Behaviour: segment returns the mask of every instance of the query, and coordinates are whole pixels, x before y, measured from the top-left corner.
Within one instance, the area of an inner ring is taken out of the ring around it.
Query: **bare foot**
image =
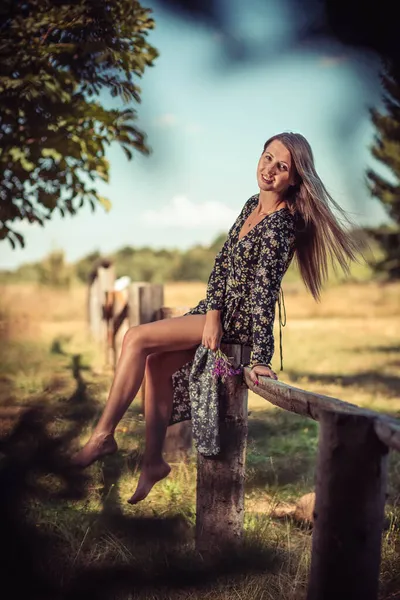
[[[71,461],[73,465],[82,468],[86,468],[99,459],[107,455],[115,453],[118,449],[117,444],[112,434],[96,433],[98,434],[93,434],[89,440],[82,449],[77,452],[72,458]]]
[[[162,460],[160,463],[149,465],[143,467],[136,490],[132,497],[128,501],[128,503],[135,504],[145,499],[155,484],[159,481],[168,476],[171,470],[171,468],[169,464]]]

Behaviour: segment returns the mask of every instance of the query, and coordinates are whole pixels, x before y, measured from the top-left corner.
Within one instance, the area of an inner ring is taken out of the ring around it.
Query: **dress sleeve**
[[[295,237],[293,225],[284,220],[278,219],[271,219],[261,242],[261,248],[256,270],[255,277],[251,293],[251,304],[253,328],[253,346],[250,361],[250,369],[258,364],[271,367],[271,361],[274,351],[274,344],[273,329],[275,314],[275,307],[279,294],[282,279],[291,261],[293,254]]]
[[[214,266],[209,278],[207,287],[206,304],[207,311],[214,310],[222,310],[224,305],[226,282],[226,278],[228,267],[228,256],[230,239],[230,235],[229,235],[221,250],[217,255],[215,261]]]

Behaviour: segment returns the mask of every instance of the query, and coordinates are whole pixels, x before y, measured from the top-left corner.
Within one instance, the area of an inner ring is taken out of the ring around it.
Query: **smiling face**
[[[279,140],[274,139],[266,148],[260,158],[257,169],[257,181],[260,191],[272,191],[281,195],[287,190],[290,185],[294,185],[295,181],[295,169],[290,152]]]

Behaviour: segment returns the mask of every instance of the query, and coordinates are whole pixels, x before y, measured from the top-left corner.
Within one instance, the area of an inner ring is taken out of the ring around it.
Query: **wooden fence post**
[[[129,292],[129,325],[132,326],[148,323],[158,320],[160,310],[164,303],[164,289],[162,284],[152,284],[144,282],[136,282],[131,284]]]
[[[374,431],[373,418],[356,415],[321,411],[320,418],[320,433],[317,468],[311,567],[307,600],[377,600],[381,549],[381,539],[383,527],[387,469],[387,448],[378,438]]]
[[[164,288],[162,284],[152,284],[145,282],[136,282],[131,284],[129,292],[129,326],[135,326],[152,322],[158,320],[161,308],[164,302]],[[143,412],[144,412],[145,382],[144,377],[140,390],[140,394]]]
[[[88,316],[90,331],[93,337],[98,341],[104,343],[106,339],[106,332],[107,328],[104,317],[103,310],[105,302],[105,294],[113,289],[115,278],[115,270],[113,264],[105,261],[103,266],[99,266],[93,273],[90,280],[88,291]]]
[[[247,405],[248,389],[243,383],[242,375],[229,377],[226,383],[221,386],[222,390],[220,401],[220,435],[221,451],[219,455],[211,458],[198,454],[197,471],[196,549],[200,552],[208,552],[237,545],[241,542],[243,533],[245,460],[248,424],[248,410]],[[233,359],[235,366],[243,361],[243,350],[241,345],[223,345],[222,350]]]

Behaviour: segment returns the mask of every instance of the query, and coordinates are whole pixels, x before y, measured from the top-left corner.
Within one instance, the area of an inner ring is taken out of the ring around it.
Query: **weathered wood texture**
[[[306,391],[266,377],[259,377],[259,386],[254,386],[249,376],[250,369],[245,368],[245,383],[254,393],[262,397],[276,406],[291,412],[317,420],[322,410],[343,414],[352,414],[371,418],[376,434],[383,443],[396,450],[400,451],[400,420],[368,409],[361,408],[356,405],[331,397]]]
[[[400,450],[400,420],[327,396],[302,390],[265,377],[259,377],[259,386],[253,386],[249,376],[250,371],[246,367],[244,377],[247,385],[252,391],[280,408],[320,421],[319,453],[318,458],[311,571],[307,600],[378,600],[379,572],[384,515],[388,448]]]
[[[159,312],[164,303],[164,289],[162,284],[152,284],[141,282],[136,282],[131,284],[129,294],[129,322],[130,326],[134,326],[149,323],[158,320]]]
[[[377,438],[371,418],[357,415],[321,411],[319,415],[320,433],[318,453],[311,568],[307,600],[377,600],[382,533],[383,529],[388,448]]]
[[[248,414],[247,401],[248,392],[247,387],[243,384],[242,377],[238,375],[229,378],[226,384],[221,386],[220,421],[220,433],[221,451],[218,456],[211,458],[198,454],[197,473],[196,547],[199,552],[207,553],[241,543],[243,533],[245,458],[248,422]],[[222,350],[234,359],[234,364],[240,364],[242,348],[238,345],[222,346]]]
[[[167,462],[179,462],[187,458],[192,449],[192,425],[190,420],[187,420],[168,427],[164,443],[163,450]]]
[[[95,340],[105,343],[107,327],[104,317],[103,309],[105,302],[105,294],[113,289],[115,278],[115,268],[111,265],[107,267],[99,267],[89,285],[88,290],[88,316],[89,326],[91,334]]]

